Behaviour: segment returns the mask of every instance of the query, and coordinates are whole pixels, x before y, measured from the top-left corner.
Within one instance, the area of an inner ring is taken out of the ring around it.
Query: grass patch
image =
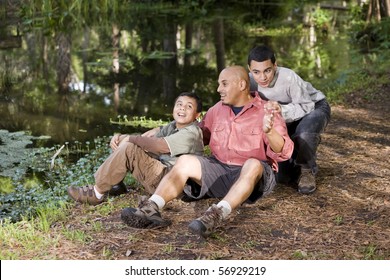
[[[68,240],[73,241],[79,242],[85,244],[83,243],[88,243],[94,239],[88,234],[82,230],[76,229],[70,229],[64,228],[62,231],[62,233]]]
[[[379,260],[384,259],[384,258],[377,246],[372,244],[370,244],[362,248],[363,254],[364,254],[363,259],[366,260]]]
[[[300,250],[298,250],[294,252],[292,256],[292,259],[297,260],[303,260],[308,259],[308,255],[307,252]]]
[[[33,256],[38,259],[45,259],[52,248],[58,246],[61,235],[57,234],[53,234],[51,229],[55,224],[59,224],[66,221],[69,209],[69,205],[64,203],[59,207],[47,205],[39,208],[38,207],[36,216],[24,216],[20,222],[14,222],[10,219],[5,219],[0,222],[0,240],[2,240],[0,254],[0,259],[29,259],[29,256]]]
[[[34,256],[34,258],[44,258],[45,251],[49,253],[50,249],[58,245],[59,236],[53,236],[45,230],[41,230],[42,224],[39,218],[34,219],[25,219],[17,223],[13,223],[9,220],[5,220],[0,223],[0,238],[2,241],[0,253],[0,259],[29,259],[29,256]]]

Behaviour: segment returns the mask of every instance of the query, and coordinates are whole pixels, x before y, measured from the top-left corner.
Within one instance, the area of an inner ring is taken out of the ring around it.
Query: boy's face
[[[197,112],[197,103],[195,99],[191,97],[185,96],[180,96],[176,101],[173,110],[173,118],[175,119],[177,128],[181,128],[196,120],[200,115],[201,114]]]
[[[250,62],[249,69],[252,74],[254,79],[259,86],[264,88],[268,87],[274,78],[276,71],[277,67],[276,62],[273,64],[270,59],[262,62],[258,62],[253,60]]]

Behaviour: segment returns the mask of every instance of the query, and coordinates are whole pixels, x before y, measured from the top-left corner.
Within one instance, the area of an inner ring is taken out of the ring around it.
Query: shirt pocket
[[[212,137],[210,141],[210,145],[213,146],[222,146],[227,144],[226,142],[228,137],[227,132],[226,126],[222,124],[218,124],[213,126],[211,134],[212,134]]]
[[[262,135],[262,131],[260,127],[245,127],[241,128],[241,135],[237,135],[237,140],[235,141],[239,144],[237,148],[237,152],[242,155],[249,155],[253,152],[258,152],[260,147],[261,139]]]

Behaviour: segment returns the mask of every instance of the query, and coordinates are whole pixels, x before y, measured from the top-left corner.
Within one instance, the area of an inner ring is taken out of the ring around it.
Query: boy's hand
[[[111,148],[114,152],[117,149],[119,144],[121,140],[120,137],[121,139],[121,134],[116,134],[111,138],[110,145]]]
[[[274,113],[281,113],[281,108],[280,104],[276,101],[268,101],[264,106],[264,108],[265,110],[270,112],[272,111]]]

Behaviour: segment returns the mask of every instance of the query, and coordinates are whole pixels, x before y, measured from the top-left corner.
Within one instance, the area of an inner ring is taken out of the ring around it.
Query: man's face
[[[236,74],[230,69],[225,69],[220,73],[218,81],[219,87],[218,85],[217,91],[220,95],[220,100],[221,100],[223,104],[235,106],[240,106],[240,89],[239,80]]]
[[[183,127],[196,120],[197,117],[201,114],[197,112],[197,103],[195,99],[191,97],[185,96],[180,96],[176,101],[173,110],[173,116],[176,122],[176,127],[180,128]]]
[[[252,60],[249,66],[249,69],[252,74],[254,79],[260,87],[267,88],[272,81],[275,75],[276,69],[277,69],[277,65],[272,63],[270,59],[262,62],[259,62]]]

